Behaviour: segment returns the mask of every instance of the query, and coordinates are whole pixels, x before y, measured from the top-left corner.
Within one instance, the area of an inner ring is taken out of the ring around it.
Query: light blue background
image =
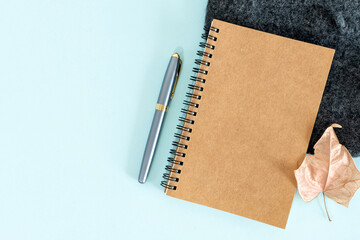
[[[91,1],[70,0],[58,1],[12,1],[0,1],[0,240],[102,239],[296,239],[359,239],[360,194],[356,194],[348,209],[328,199],[328,209],[334,221],[328,223],[321,196],[307,204],[296,193],[286,231],[230,214],[165,196],[159,185],[173,137],[178,115],[191,71],[204,21],[206,0],[191,0],[117,1],[113,0]],[[167,63],[175,48],[182,49],[184,64],[175,96],[170,108],[147,184],[142,185],[137,182],[138,172],[157,97]]]

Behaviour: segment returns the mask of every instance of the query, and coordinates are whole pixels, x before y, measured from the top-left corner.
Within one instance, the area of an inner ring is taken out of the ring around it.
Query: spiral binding
[[[195,64],[199,67],[194,67],[193,72],[197,75],[190,77],[191,82],[187,87],[192,91],[185,94],[187,99],[183,101],[184,106],[181,110],[181,113],[185,115],[179,117],[180,124],[177,125],[176,129],[181,131],[181,133],[175,133],[174,136],[177,139],[171,143],[176,148],[170,150],[171,157],[169,157],[167,161],[171,164],[165,167],[166,173],[162,174],[165,180],[160,183],[165,189],[176,190],[177,186],[172,183],[181,181],[180,180],[178,175],[182,173],[180,167],[184,164],[183,158],[185,158],[186,154],[183,150],[188,149],[188,145],[186,142],[190,141],[190,136],[187,136],[192,132],[192,128],[189,125],[195,124],[195,120],[191,119],[197,115],[196,109],[201,105],[197,101],[201,100],[200,92],[204,91],[203,84],[207,81],[202,76],[208,74],[208,70],[203,68],[202,66],[209,67],[211,63],[203,59],[195,59]],[[208,43],[208,39],[212,41],[217,41],[216,33],[219,33],[219,29],[212,26],[208,27],[204,26],[205,33],[201,37],[207,42],[200,42],[199,46],[204,49],[197,51],[197,55],[203,58],[204,57],[210,59],[214,56],[212,52],[215,48],[215,45]],[[191,115],[191,118],[186,117]],[[171,174],[178,174],[174,176]]]

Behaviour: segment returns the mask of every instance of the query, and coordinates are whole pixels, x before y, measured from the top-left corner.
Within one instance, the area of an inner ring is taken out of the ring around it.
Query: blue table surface
[[[206,5],[206,0],[100,1],[69,0],[61,1],[29,1],[13,0],[0,3],[0,193],[0,240],[101,239],[292,239],[359,239],[360,194],[356,193],[348,209],[327,198],[328,208],[334,222],[328,223],[321,196],[306,204],[296,193],[286,229],[284,230],[231,214],[165,196],[159,185],[173,137],[178,115],[196,54],[204,21]],[[169,110],[149,178],[143,186],[136,181],[158,94],[169,58],[175,49],[182,51],[184,62],[182,72],[174,99]],[[355,162],[360,166],[360,157]]]

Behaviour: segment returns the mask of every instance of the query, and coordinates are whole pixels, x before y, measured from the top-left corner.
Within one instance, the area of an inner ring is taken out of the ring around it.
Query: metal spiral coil
[[[183,165],[183,162],[179,160],[169,157],[168,156],[168,160],[166,160],[172,164]]]
[[[205,88],[192,84],[188,84],[188,88],[192,90],[203,91],[204,89]]]
[[[172,144],[172,145],[176,147],[181,148],[187,149],[188,147],[188,145],[180,143],[180,142],[173,141]]]
[[[181,113],[190,114],[188,115],[196,116],[197,112],[182,108],[181,111]]]
[[[167,178],[166,181],[161,181],[161,184],[160,185],[165,188],[168,189],[172,190],[176,190],[177,187],[172,185],[167,184]]]
[[[196,120],[191,119],[197,115],[197,111],[194,111],[201,105],[197,102],[202,99],[200,94],[204,89],[203,85],[207,80],[202,76],[208,74],[208,70],[202,67],[209,67],[211,63],[205,59],[196,59],[195,63],[199,67],[194,67],[192,71],[197,75],[189,77],[192,83],[187,86],[192,91],[186,93],[187,100],[182,101],[185,107],[181,109],[181,113],[185,115],[179,117],[180,124],[176,125],[176,129],[181,132],[173,134],[176,140],[171,143],[176,148],[170,150],[171,157],[166,160],[171,164],[165,167],[166,173],[162,174],[165,181],[161,181],[161,186],[167,189],[176,190],[177,186],[172,184],[180,181],[180,180],[177,174],[181,174],[181,169],[175,166],[180,166],[184,165],[184,161],[178,159],[184,159],[186,155],[185,151],[190,146],[183,141],[190,141],[190,136],[187,136],[192,133],[192,129],[189,124],[194,125]],[[197,51],[197,55],[203,58],[205,57],[209,59],[213,57],[212,51],[215,49],[215,45],[211,44],[212,42],[217,41],[218,37],[216,35],[220,30],[212,26],[204,26],[205,33],[201,37],[207,42],[200,42],[199,46],[205,49]],[[209,39],[211,43],[207,43]],[[173,172],[175,176],[172,175]]]
[[[173,149],[170,150],[170,154],[171,154],[175,156],[181,157],[185,157],[187,155],[185,153],[177,151]]]
[[[198,73],[206,75],[208,74],[208,71],[200,68],[193,68],[193,70],[191,70],[195,73]]]
[[[177,125],[176,129],[182,131],[190,133],[192,132],[192,129],[187,127],[185,127],[182,125]]]
[[[218,33],[219,33],[219,29],[212,26],[204,26],[204,28],[203,28],[205,32],[209,32],[210,30],[215,32]]]
[[[197,55],[201,57],[205,56],[209,58],[212,58],[212,54],[204,51],[197,51]]]
[[[210,62],[202,60],[203,59],[196,59],[195,62],[195,64],[200,65],[210,66]]]
[[[191,81],[196,81],[201,83],[205,83],[206,81],[206,79],[200,77],[192,76],[190,78]]]
[[[174,137],[177,138],[188,141],[191,139],[189,138],[191,137],[187,136],[177,133],[176,134],[175,132]]]
[[[174,168],[173,166],[168,165],[165,167],[165,171],[166,170],[170,172],[177,173],[181,173],[181,170],[179,169]]]
[[[168,179],[170,180],[168,181],[173,181],[178,182],[179,180],[179,178],[173,177],[171,177],[169,173],[164,173],[163,176],[163,178]]]
[[[214,41],[218,40],[217,39],[217,37],[211,35],[207,35],[205,32],[204,35],[203,33],[201,37],[205,40],[210,39]]]
[[[198,105],[200,104],[196,103],[186,100],[184,100],[183,103],[184,104],[188,106],[191,106],[197,108],[200,106]]]
[[[186,97],[189,98],[191,98],[199,100],[201,99],[201,96],[196,94],[190,93],[186,93]]]
[[[186,123],[193,124],[195,123],[195,121],[184,117],[179,117],[179,121]]]
[[[216,49],[215,48],[215,46],[206,42],[200,42],[199,46],[203,48],[208,48],[212,50]]]

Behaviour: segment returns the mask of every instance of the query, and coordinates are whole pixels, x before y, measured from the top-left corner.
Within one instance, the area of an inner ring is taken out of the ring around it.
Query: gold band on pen
[[[166,106],[162,104],[157,104],[156,106],[156,110],[163,111],[167,112],[165,111],[167,111],[167,106]]]

